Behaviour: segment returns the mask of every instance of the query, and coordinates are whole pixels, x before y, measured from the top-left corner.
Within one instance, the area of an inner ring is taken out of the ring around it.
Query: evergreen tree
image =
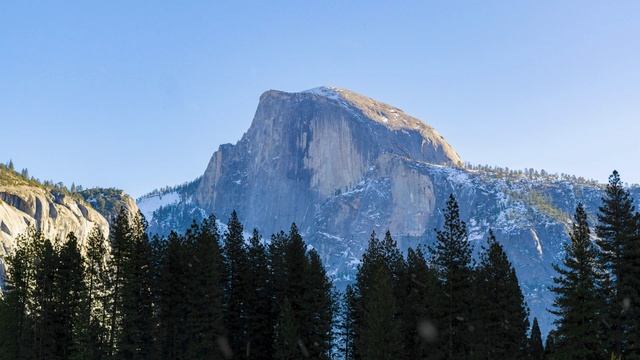
[[[291,306],[294,317],[299,326],[304,326],[303,322],[306,316],[305,312],[308,308],[305,303],[304,295],[308,285],[305,277],[308,272],[308,262],[306,254],[306,245],[302,237],[299,233],[296,225],[294,222],[291,226],[286,247],[285,257],[287,280],[286,289],[287,287],[286,295]]]
[[[80,251],[77,239],[74,234],[70,232],[66,241],[61,247],[57,258],[58,262],[54,279],[55,333],[55,341],[56,345],[55,354],[51,354],[45,358],[68,359],[82,355],[88,354],[87,345],[84,341],[87,337],[89,329],[88,317],[89,311],[86,289],[84,281],[84,261]]]
[[[397,318],[397,303],[393,292],[392,275],[388,268],[381,264],[377,264],[372,268],[371,279],[371,283],[362,295],[362,302],[363,310],[359,349],[363,359],[379,360],[389,360],[396,359],[402,352],[402,342],[399,325]]]
[[[186,357],[192,359],[203,358],[214,355],[220,357],[219,341],[224,335],[224,316],[223,312],[224,292],[224,267],[220,245],[220,236],[214,215],[204,220],[193,238],[190,249],[191,257],[191,277],[187,283],[189,310],[186,315],[186,323],[188,338]]]
[[[523,359],[527,357],[528,342],[527,333],[529,327],[528,318],[528,313],[515,271],[506,254],[501,244],[498,243],[491,229],[487,241],[488,246],[482,251],[480,264],[477,270],[476,295],[476,307],[473,309],[476,313],[475,331],[478,335],[474,353],[475,357],[486,359],[500,359],[504,358]]]
[[[563,359],[600,359],[604,357],[601,335],[600,314],[603,304],[598,294],[597,252],[590,238],[590,230],[587,221],[587,216],[582,204],[578,204],[570,236],[571,242],[565,245],[565,254],[562,267],[554,266],[558,276],[554,278],[554,286],[551,290],[556,294],[553,313],[558,316],[556,323],[554,358]]]
[[[469,328],[474,324],[471,320],[472,299],[472,279],[473,273],[471,253],[471,248],[469,244],[466,225],[460,218],[458,204],[454,196],[450,194],[444,213],[444,224],[442,229],[436,231],[437,240],[434,247],[430,248],[433,263],[443,288],[443,303],[439,305],[440,311],[437,321],[441,336],[441,348],[446,359],[459,359],[471,357],[473,337]]]
[[[391,233],[387,230],[384,238],[381,243],[382,256],[390,271],[392,276],[393,284],[394,284],[396,297],[401,298],[406,287],[404,283],[406,266],[404,259],[396,241],[392,237]]]
[[[127,359],[136,360],[148,359],[153,353],[153,341],[154,317],[152,301],[153,297],[151,291],[153,284],[153,271],[152,267],[153,259],[152,250],[146,232],[146,223],[140,212],[133,220],[131,231],[133,245],[132,252],[123,267],[125,274],[122,289],[122,305],[121,309],[122,319],[122,327],[117,348],[119,359]]]
[[[249,273],[253,275],[248,278],[247,309],[247,325],[249,345],[247,351],[247,359],[271,359],[271,352],[273,341],[273,322],[271,314],[272,309],[271,296],[269,277],[268,256],[260,235],[255,228],[252,235],[247,253],[248,257]]]
[[[339,304],[340,308],[337,330],[338,344],[338,350],[340,354],[342,354],[344,360],[355,360],[356,334],[356,323],[355,319],[356,313],[356,295],[352,285],[347,285],[345,291]]]
[[[248,291],[247,286],[248,270],[247,257],[247,251],[243,234],[243,227],[238,218],[237,214],[234,209],[227,224],[227,230],[224,236],[224,247],[223,247],[226,270],[227,281],[226,292],[226,323],[231,347],[235,358],[244,359],[247,351],[247,343],[246,305],[244,302]]]
[[[161,359],[185,359],[185,343],[189,334],[186,333],[185,325],[185,318],[187,311],[185,300],[187,293],[186,282],[190,274],[186,272],[184,241],[177,233],[173,232],[168,235],[159,268],[160,275],[157,298],[158,316],[158,343]]]
[[[534,318],[532,327],[531,328],[531,332],[529,340],[529,358],[532,360],[544,360],[544,348],[542,340],[541,332],[539,326],[537,318]]]
[[[284,303],[284,299],[287,297],[288,281],[288,271],[286,261],[286,257],[289,241],[289,237],[282,230],[279,233],[272,235],[271,240],[268,246],[268,253],[270,285],[271,296],[273,300],[272,303],[272,315],[276,320],[280,311],[280,306]]]
[[[355,338],[356,344],[355,353],[356,359],[394,359],[402,354],[402,344],[401,325],[398,313],[398,306],[393,283],[394,276],[389,261],[389,250],[376,236],[375,231],[370,238],[368,247],[362,258],[356,277],[357,292],[354,310],[356,316],[354,317],[356,330]]]
[[[299,328],[302,342],[306,347],[311,358],[321,360],[330,358],[330,353],[333,342],[333,337],[332,333],[335,305],[332,285],[323,266],[319,255],[315,250],[311,250],[308,255],[309,261],[306,274],[306,287],[303,298],[305,307]]]
[[[435,271],[428,266],[423,251],[419,248],[415,250],[410,248],[407,255],[407,269],[405,277],[406,291],[403,316],[403,332],[407,359],[426,359],[437,358],[436,344],[437,336],[433,320],[436,314],[437,297],[441,296]]]
[[[626,357],[640,357],[640,295],[638,291],[640,287],[640,237],[638,233],[638,218],[635,213],[632,197],[624,187],[618,172],[614,171],[610,177],[598,216],[599,223],[596,229],[598,237],[597,243],[602,251],[600,253],[600,263],[611,277],[604,282],[603,294],[608,304],[608,309],[605,321],[610,326],[607,332],[610,342],[609,346],[614,353]]]
[[[34,285],[31,296],[31,304],[34,320],[34,336],[32,346],[33,358],[38,360],[51,358],[58,359],[58,353],[56,347],[57,330],[59,331],[57,314],[56,311],[57,306],[55,296],[56,274],[58,266],[58,254],[50,240],[44,238],[44,241],[36,245],[37,247],[34,259]]]
[[[134,242],[130,220],[130,215],[124,206],[119,212],[115,220],[111,225],[110,232],[111,253],[108,263],[111,275],[109,279],[108,290],[108,297],[109,307],[107,316],[109,324],[108,357],[115,357],[116,345],[119,340],[121,329],[123,293],[127,272],[127,267],[131,260]]]
[[[33,320],[31,312],[33,276],[34,243],[43,241],[41,233],[30,227],[25,234],[18,236],[15,252],[6,259],[6,267],[7,271],[4,281],[3,295],[0,299],[0,349],[0,359],[7,360],[24,360],[32,358]]]
[[[292,308],[287,298],[285,298],[275,328],[275,334],[273,352],[273,356],[274,360],[300,360],[304,355],[300,348],[298,331]]]
[[[543,358],[546,359],[552,359],[555,357],[556,349],[557,338],[556,334],[556,330],[552,330],[548,333],[544,347],[544,354]],[[613,356],[612,355],[612,360],[613,360]]]
[[[108,254],[108,250],[105,237],[100,228],[96,226],[92,231],[87,239],[85,265],[85,276],[86,298],[88,310],[85,314],[86,318],[81,320],[88,326],[84,338],[79,339],[80,343],[79,347],[83,349],[78,357],[85,359],[89,358],[98,360],[106,358],[107,352],[108,329],[107,314],[109,307],[109,295],[108,291],[109,277],[109,271],[106,261]]]

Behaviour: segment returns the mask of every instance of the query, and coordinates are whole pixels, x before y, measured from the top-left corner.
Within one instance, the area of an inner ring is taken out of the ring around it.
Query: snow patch
[[[536,249],[540,258],[542,255],[542,247],[541,242],[535,230],[534,229],[530,229],[531,234],[533,239],[535,243]]]
[[[329,234],[325,232],[317,232],[321,235],[327,238],[334,240],[343,241],[343,238],[338,236]]]
[[[321,86],[304,91],[302,92],[305,93],[312,94],[325,97],[337,101],[342,100],[338,91],[337,92],[337,88]]]
[[[180,201],[180,196],[176,191],[164,194],[157,194],[145,197],[138,200],[137,205],[140,210],[147,220],[151,220],[154,212],[161,207],[177,203]]]

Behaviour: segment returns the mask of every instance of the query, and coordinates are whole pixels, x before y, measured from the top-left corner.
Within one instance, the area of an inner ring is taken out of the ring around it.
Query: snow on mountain
[[[146,219],[152,219],[154,210],[155,211],[161,207],[169,205],[178,203],[180,200],[180,195],[176,191],[172,191],[167,193],[157,193],[146,195],[138,199],[137,202],[138,207]]]

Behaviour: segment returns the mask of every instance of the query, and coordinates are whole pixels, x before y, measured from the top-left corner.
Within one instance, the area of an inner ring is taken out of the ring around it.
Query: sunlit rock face
[[[298,93],[267,91],[261,96],[252,125],[237,144],[223,144],[213,155],[202,177],[191,183],[141,197],[137,203],[150,219],[150,231],[165,233],[173,229],[184,230],[192,222],[214,212],[224,223],[232,210],[236,209],[247,229],[257,227],[266,238],[296,222],[310,244],[318,250],[337,286],[341,287],[352,281],[370,234],[374,230],[381,235],[389,229],[403,249],[433,243],[435,231],[442,223],[442,210],[450,193],[456,196],[469,230],[469,239],[477,255],[484,244],[488,230],[492,227],[515,266],[532,315],[538,317],[544,333],[551,328],[553,319],[548,312],[553,298],[549,290],[553,274],[552,264],[560,261],[572,213],[578,202],[584,202],[593,223],[602,192],[601,186],[572,178],[506,174],[494,171],[464,169],[459,155],[434,129],[396,108],[344,89],[318,88]]]
[[[97,226],[107,238],[109,233],[109,219],[113,219],[114,211],[99,212],[92,207],[92,199],[85,199],[79,193],[73,196],[57,191],[53,191],[44,187],[24,184],[9,185],[0,183],[0,264],[15,248],[18,237],[26,232],[31,227],[41,231],[45,237],[53,241],[64,241],[69,233],[74,233],[83,249],[90,232]],[[121,193],[116,199],[110,198],[109,209],[118,209],[123,206],[132,214],[137,213],[137,207],[133,199]],[[93,190],[94,196],[100,196],[102,192]],[[2,265],[0,269],[4,270]]]
[[[6,256],[15,246],[15,241],[17,236],[24,233],[31,226],[41,230],[48,239],[63,239],[72,231],[80,239],[85,239],[94,227],[98,226],[104,233],[108,234],[108,223],[105,218],[87,204],[65,196],[56,197],[44,189],[30,186],[1,186],[0,191],[0,240],[2,244],[1,255]]]

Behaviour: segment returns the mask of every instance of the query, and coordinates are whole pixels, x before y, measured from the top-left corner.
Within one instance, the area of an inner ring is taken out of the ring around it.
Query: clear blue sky
[[[189,181],[202,173],[218,144],[237,141],[249,126],[260,94],[267,89],[294,91],[325,85],[343,86],[399,107],[437,128],[467,161],[520,168],[534,167],[604,180],[613,168],[619,169],[627,182],[640,182],[640,20],[640,1],[579,1],[442,1],[438,2],[308,1],[204,2],[188,1],[4,1],[0,3],[0,160],[13,159],[18,168],[28,167],[33,176],[89,186],[116,186],[138,196],[157,187]]]

